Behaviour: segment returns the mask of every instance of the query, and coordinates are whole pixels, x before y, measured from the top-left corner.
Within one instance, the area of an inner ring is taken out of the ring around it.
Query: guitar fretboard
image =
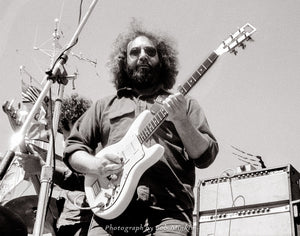
[[[185,95],[190,91],[193,86],[197,83],[216,60],[218,56],[214,51],[204,62],[192,75],[181,87],[180,85],[178,91],[184,95]],[[149,139],[156,129],[161,125],[168,115],[168,113],[163,106],[154,116],[152,119],[145,127],[137,136],[140,143],[142,143]]]

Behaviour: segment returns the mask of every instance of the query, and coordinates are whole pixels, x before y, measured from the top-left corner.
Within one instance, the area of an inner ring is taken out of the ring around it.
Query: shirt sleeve
[[[97,101],[94,105],[92,105],[84,115],[77,120],[72,129],[70,135],[65,142],[66,146],[65,146],[63,159],[67,166],[73,171],[76,171],[69,165],[69,158],[74,152],[82,150],[92,154],[94,153],[100,141],[99,128],[100,130],[99,122],[97,118],[101,116],[101,101]]]
[[[209,141],[209,145],[206,151],[200,156],[196,159],[194,159],[194,163],[196,167],[201,168],[206,168],[211,165],[214,161],[218,153],[219,149],[218,144],[216,139],[212,133],[209,126],[205,115],[203,110],[199,104],[195,99],[189,99],[189,102],[188,113],[192,122],[192,123],[198,130],[200,132],[207,137],[208,141]]]

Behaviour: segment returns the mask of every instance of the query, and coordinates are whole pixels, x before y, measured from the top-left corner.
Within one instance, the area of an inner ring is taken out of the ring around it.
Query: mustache
[[[153,69],[153,65],[152,67],[149,63],[143,62],[144,63],[140,63],[135,66],[135,69],[137,69],[145,67],[151,69]]]

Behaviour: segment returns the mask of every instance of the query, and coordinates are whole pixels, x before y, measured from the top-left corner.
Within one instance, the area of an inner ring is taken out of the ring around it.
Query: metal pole
[[[36,219],[33,232],[33,236],[39,236],[43,234],[44,224],[46,213],[46,208],[48,201],[49,188],[52,181],[52,176],[53,172],[52,167],[52,158],[55,158],[55,154],[53,153],[53,149],[55,137],[57,132],[58,123],[60,114],[61,100],[63,97],[64,85],[60,84],[59,87],[59,100],[56,100],[55,105],[53,123],[53,133],[50,137],[49,148],[47,155],[46,163],[43,167],[41,173],[41,186],[38,203]],[[78,39],[78,37],[92,12],[98,1],[99,0],[94,0],[91,4],[87,12],[80,23],[77,29],[69,43],[66,48],[67,49],[62,56],[54,66],[52,74],[56,75],[59,71],[60,66],[65,65],[67,58],[67,56],[70,52],[72,47]],[[51,79],[47,81],[46,86],[49,90],[52,83]],[[43,99],[40,100],[43,101]]]

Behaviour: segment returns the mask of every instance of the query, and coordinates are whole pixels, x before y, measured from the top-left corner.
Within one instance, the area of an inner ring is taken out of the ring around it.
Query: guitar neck
[[[191,89],[202,77],[206,72],[212,65],[216,60],[218,57],[218,55],[214,52],[213,51],[210,55],[193,74],[182,86],[179,86],[179,92],[183,94],[184,95],[186,95]]]
[[[216,60],[218,57],[217,53],[213,52],[210,55],[192,75],[182,86],[179,86],[178,90],[181,94],[186,95],[191,89],[202,77],[206,72],[212,65]],[[167,117],[168,113],[164,107],[162,106],[160,110],[156,113],[152,119],[146,126],[137,136],[140,143],[147,141],[156,130],[164,121]]]

